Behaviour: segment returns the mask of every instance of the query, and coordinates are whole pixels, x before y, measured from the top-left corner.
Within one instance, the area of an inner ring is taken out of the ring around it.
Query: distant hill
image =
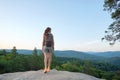
[[[55,51],[55,53],[54,54],[58,57],[65,57],[72,58],[76,58],[84,60],[103,60],[104,58],[105,57],[100,57],[95,55],[89,54],[85,52],[76,51],[70,50],[67,50],[63,51]],[[33,50],[19,49],[16,51],[20,54],[24,54],[29,55],[33,53]],[[38,49],[38,54],[41,53],[42,53],[42,51]],[[8,49],[7,49],[8,52],[12,51]]]
[[[91,54],[94,55],[104,57],[109,58],[116,57],[120,57],[120,51],[110,51],[106,52],[96,52]]]
[[[116,65],[120,65],[120,51],[116,51],[102,52],[89,52],[91,53],[87,52],[83,52],[70,50],[66,50],[64,51],[55,51],[55,53],[54,53],[56,57],[64,57],[71,58],[75,58],[83,60],[85,60],[98,61],[105,62]],[[33,53],[33,50],[19,49],[16,51],[20,54],[24,54],[29,55]],[[41,54],[42,52],[42,51],[38,49],[38,54]],[[10,52],[12,50],[8,49],[6,51]]]
[[[108,51],[106,52],[100,52],[90,53],[93,55],[106,58],[107,59],[102,60],[102,62],[106,62],[114,65],[119,65],[120,67],[120,51]]]
[[[22,50],[17,50],[18,53],[23,54],[28,54],[28,55],[33,53],[33,50],[24,50],[20,49]],[[37,50],[39,55],[40,52],[41,54],[41,50]]]
[[[76,58],[84,60],[102,60],[106,58],[99,56],[101,57],[94,55],[83,52],[70,50],[66,50],[64,51],[56,51],[54,52],[55,56],[60,57],[65,57],[72,58]],[[17,50],[18,53],[23,54],[32,54],[33,50]],[[40,50],[38,50],[38,54],[41,53],[43,52]]]
[[[55,55],[58,57],[65,57],[74,58],[78,58],[84,60],[103,60],[104,58],[105,57],[101,57],[90,54],[83,52],[70,50],[65,50],[67,51],[55,51]]]
[[[17,52],[20,54],[24,54],[29,55],[33,53],[33,50],[21,49],[17,49]],[[7,52],[11,52],[11,50],[10,49],[6,49]],[[38,54],[41,53],[41,50],[38,49],[37,52],[38,50]],[[1,48],[0,51],[2,50]]]
[[[66,57],[73,58],[77,58],[85,60],[87,59],[88,60],[102,60],[106,58],[119,57],[120,57],[120,51],[115,51],[101,52],[83,52],[71,50],[57,51],[59,50],[55,51],[55,55],[58,57]],[[28,55],[33,53],[33,50],[19,49],[16,51],[20,54],[27,54]],[[43,52],[39,49],[38,50],[38,54],[41,53]],[[10,49],[6,49],[6,51],[10,52],[11,50]]]
[[[89,54],[88,52],[83,52],[70,50],[67,50],[63,51],[55,51],[55,55],[58,57],[62,57],[75,58],[84,60],[99,61],[105,62],[115,65],[119,65],[120,67],[120,51],[115,51],[101,52],[97,52]],[[18,53],[23,54],[32,54],[33,50],[18,50]],[[43,51],[39,50],[38,49],[38,53],[41,53]]]
[[[114,65],[120,66],[120,57],[111,57],[113,58],[108,58],[105,60],[103,61]]]

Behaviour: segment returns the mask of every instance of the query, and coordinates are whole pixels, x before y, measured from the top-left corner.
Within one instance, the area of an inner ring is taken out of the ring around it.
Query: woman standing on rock
[[[44,54],[44,73],[49,72],[51,68],[52,54],[54,50],[54,38],[51,32],[51,28],[49,27],[47,27],[44,32],[43,38],[42,49],[42,50]]]

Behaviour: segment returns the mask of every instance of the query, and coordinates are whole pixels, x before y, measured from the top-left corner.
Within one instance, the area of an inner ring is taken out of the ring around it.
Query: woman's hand
[[[54,46],[52,46],[52,47],[54,51]]]

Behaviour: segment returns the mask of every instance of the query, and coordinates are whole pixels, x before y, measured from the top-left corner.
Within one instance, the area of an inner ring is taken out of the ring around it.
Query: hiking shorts
[[[46,53],[53,53],[54,52],[53,47],[48,47],[44,46],[43,48],[43,52]]]

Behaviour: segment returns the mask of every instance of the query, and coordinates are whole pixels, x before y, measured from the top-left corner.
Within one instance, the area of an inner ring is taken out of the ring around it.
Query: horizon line
[[[70,49],[66,50],[61,50],[58,49],[54,51],[72,51],[85,52],[94,52],[92,53],[97,52],[111,52],[116,51],[120,51],[120,50],[113,50],[101,51],[86,51],[74,50],[68,50]],[[16,49],[19,50],[35,50],[33,49]],[[5,50],[12,50],[14,48],[6,48]],[[35,48],[38,50],[42,50],[43,49],[39,49]],[[4,49],[0,49],[0,50],[4,50]]]

